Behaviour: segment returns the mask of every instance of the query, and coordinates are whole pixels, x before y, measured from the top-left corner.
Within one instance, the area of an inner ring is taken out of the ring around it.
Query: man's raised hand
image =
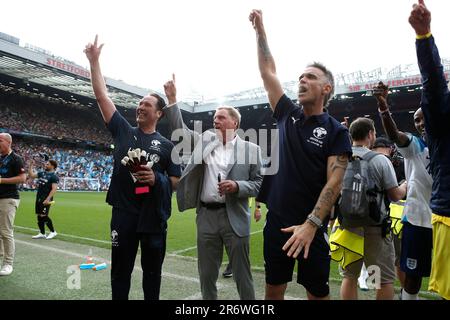
[[[380,81],[373,89],[373,94],[375,98],[376,98],[378,103],[379,111],[385,111],[388,109],[387,100],[388,90],[389,88],[384,83]]]
[[[89,61],[90,62],[98,61],[99,57],[101,53],[102,47],[103,49],[104,44],[100,44],[102,45],[98,46],[98,35],[96,35],[95,38],[94,43],[88,43],[85,48],[84,51],[85,54]]]
[[[414,4],[409,18],[409,22],[415,31],[417,35],[425,35],[431,32],[431,26],[430,28],[431,20],[431,13],[427,8],[423,0],[418,0],[418,4]]]
[[[251,21],[254,28],[257,33],[260,33],[264,31],[263,29],[262,12],[263,11],[259,10],[253,9],[255,10],[252,10],[249,16],[249,20]]]
[[[349,128],[349,117],[345,116],[347,117],[342,118],[345,119],[340,123],[347,128]]]
[[[175,74],[172,74],[172,80],[167,81],[164,85],[164,88],[165,94],[168,99],[169,104],[177,103],[175,102],[177,101],[176,96],[177,92],[176,87],[176,83]]]

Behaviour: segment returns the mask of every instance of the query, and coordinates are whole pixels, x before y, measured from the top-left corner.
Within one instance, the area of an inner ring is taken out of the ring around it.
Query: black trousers
[[[45,225],[46,223],[48,227],[51,232],[54,232],[54,229],[52,221],[49,217],[50,205],[44,205],[43,202],[38,199],[36,199],[35,204],[35,212],[37,215],[38,226],[41,233],[45,235]]]
[[[159,300],[161,280],[162,266],[164,260],[166,248],[166,230],[159,234],[147,234],[135,232],[137,231],[138,216],[132,213],[113,208],[111,224],[112,256],[111,272],[112,300],[128,300],[132,274],[139,245],[141,249],[141,264],[143,272],[143,279],[142,284],[145,300]]]

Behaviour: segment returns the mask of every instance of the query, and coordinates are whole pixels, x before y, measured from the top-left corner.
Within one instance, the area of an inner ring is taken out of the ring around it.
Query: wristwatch
[[[323,224],[320,218],[319,218],[312,213],[307,216],[307,220],[309,220],[314,225],[318,228],[320,228],[324,225]]]

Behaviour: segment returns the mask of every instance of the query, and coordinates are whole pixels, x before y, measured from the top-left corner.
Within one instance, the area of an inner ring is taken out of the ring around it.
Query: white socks
[[[419,300],[418,293],[416,294],[410,294],[405,291],[405,289],[402,289],[402,300]]]

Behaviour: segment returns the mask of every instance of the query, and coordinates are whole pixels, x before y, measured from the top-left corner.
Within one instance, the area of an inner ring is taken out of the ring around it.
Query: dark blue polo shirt
[[[57,184],[59,183],[59,179],[55,172],[54,172],[40,171],[42,172],[38,172],[38,181],[37,179],[38,188],[36,198],[38,202],[43,202],[47,197],[50,193],[52,189],[52,185],[55,183]]]
[[[326,112],[317,116],[305,117],[302,108],[292,102],[287,96],[283,95],[277,105],[274,114],[279,131],[279,167],[277,175],[265,176],[258,199],[266,203],[272,214],[277,214],[286,225],[300,224],[304,222],[308,214],[311,213],[327,180],[327,161],[330,156],[346,154],[351,155],[352,151],[348,130]]]
[[[180,166],[172,161],[171,154],[174,144],[157,132],[148,135],[138,128],[131,126],[125,118],[117,111],[116,111],[108,124],[108,128],[112,134],[115,147],[113,156],[114,160],[114,166],[109,189],[107,195],[107,203],[114,207],[127,210],[136,214],[139,214],[143,206],[143,196],[134,194],[136,186],[131,177],[128,168],[120,163],[125,155],[126,156],[129,149],[139,148],[146,151],[154,162],[152,169],[165,175],[177,177],[181,177],[181,170]],[[149,208],[149,210],[154,210],[154,208]],[[154,200],[151,205],[154,206]]]
[[[24,162],[22,158],[14,152],[12,152],[8,155],[4,156],[0,155],[0,177],[5,178],[9,178],[18,176],[21,174],[25,173]],[[0,199],[6,199],[10,198],[15,199],[19,199],[18,184],[0,184]]]

